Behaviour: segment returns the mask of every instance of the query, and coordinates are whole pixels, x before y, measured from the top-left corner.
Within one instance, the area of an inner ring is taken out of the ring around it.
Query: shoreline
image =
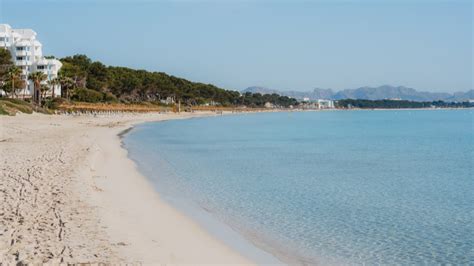
[[[26,115],[22,114],[12,117],[0,117],[2,129],[0,137],[1,159],[5,166],[1,174],[0,195],[4,200],[1,204],[0,227],[5,227],[7,234],[0,235],[0,261],[6,263],[113,263],[230,264],[256,264],[212,235],[196,222],[164,201],[145,177],[140,174],[135,164],[127,155],[127,151],[122,147],[119,134],[139,123],[217,115],[210,111],[190,114],[122,114],[118,116],[102,116]],[[29,179],[30,171],[37,169],[35,179]],[[19,196],[17,189],[20,183],[22,190]],[[12,213],[13,217],[4,217],[5,213]],[[11,175],[20,177],[10,179]]]
[[[126,153],[126,159],[132,161],[135,169],[140,176],[146,180],[148,184],[158,195],[161,201],[170,206],[178,212],[194,222],[207,233],[235,251],[242,255],[253,263],[260,264],[283,265],[284,263],[280,258],[286,256],[277,256],[247,237],[230,225],[218,219],[205,209],[193,202],[185,200],[181,202],[175,200],[167,199],[159,190],[155,189],[155,185],[151,181],[145,174],[141,172],[135,160],[129,156],[129,152],[124,143],[124,138],[138,126],[150,123],[159,123],[176,119],[166,119],[155,121],[144,121],[130,125],[128,128],[124,129],[117,134],[120,141],[120,146]],[[234,113],[229,113],[220,114],[198,115],[196,116],[192,115],[183,119],[187,120],[205,118],[217,116],[255,114],[260,112]],[[184,206],[189,204],[194,206]]]
[[[204,230],[230,247],[259,265],[320,265],[324,260],[316,260],[308,258],[300,254],[299,255],[293,254],[294,249],[290,251],[281,245],[276,247],[269,242],[257,237],[258,233],[251,230],[240,230],[238,224],[234,223],[230,220],[226,221],[220,219],[204,206],[202,206],[188,198],[179,198],[174,195],[170,195],[160,189],[160,185],[152,182],[151,178],[141,171],[136,160],[130,156],[126,156],[129,160],[133,161],[138,172],[149,181],[149,185],[154,188],[156,192],[164,201],[175,209],[200,225]],[[133,125],[121,131],[118,135],[121,143],[121,147],[129,153],[124,142],[124,138],[138,126],[151,123],[165,122],[168,120],[162,120],[158,121],[146,121]],[[262,112],[249,112],[245,113],[228,113],[223,115],[249,115],[258,114]],[[199,116],[187,118],[186,120],[206,118],[210,116]],[[309,110],[300,110],[296,112],[306,112]],[[327,110],[318,110],[322,112]]]
[[[127,134],[132,132],[138,126],[151,123],[157,123],[166,122],[167,120],[149,121],[134,125],[122,131],[118,135],[120,138],[121,146],[127,153],[127,158],[135,164],[137,170],[143,177],[147,179],[150,185],[164,202],[195,222],[208,233],[247,258],[259,265],[297,265],[304,264],[305,260],[296,259],[283,251],[276,249],[257,238],[251,236],[255,234],[244,233],[235,226],[220,219],[214,215],[212,211],[185,197],[179,198],[169,194],[161,188],[159,184],[153,183],[149,176],[141,171],[136,160],[133,157],[129,156],[129,152],[125,145],[124,140]],[[261,112],[250,112],[246,113],[228,113],[222,115],[248,115],[257,114]],[[208,118],[209,116],[189,117],[185,120],[194,119]]]
[[[159,113],[104,115],[67,115],[19,114],[15,116],[0,116],[0,159],[2,163],[0,174],[0,228],[4,233],[0,235],[0,263],[97,263],[101,262],[116,263],[222,263],[253,264],[262,261],[262,257],[247,254],[225,239],[218,237],[201,222],[169,203],[156,190],[147,177],[141,174],[135,162],[128,155],[121,138],[140,123],[225,115],[249,115],[255,113],[231,113],[197,112],[176,114],[172,113],[158,114]],[[253,241],[230,225],[225,224],[233,232],[243,238],[241,242],[250,245],[280,262],[287,260]]]

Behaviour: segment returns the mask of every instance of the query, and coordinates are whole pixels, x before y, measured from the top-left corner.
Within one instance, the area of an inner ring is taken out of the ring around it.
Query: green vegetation
[[[42,73],[44,72],[33,72],[28,75],[28,79],[32,81],[34,85],[33,100],[35,103],[40,104],[42,101],[42,96],[44,92],[45,90],[46,92],[45,86],[42,86],[41,82],[45,81],[47,78],[46,74]]]
[[[77,55],[70,57],[60,59],[63,64],[57,79],[49,80],[45,85],[46,75],[40,71],[30,73],[27,78],[32,81],[34,85],[32,101],[35,105],[50,108],[56,108],[65,102],[46,98],[46,93],[56,85],[61,85],[61,98],[78,102],[99,103],[116,103],[135,104],[150,103],[162,105],[169,105],[178,102],[185,106],[198,106],[202,105],[218,107],[234,107],[238,106],[263,107],[268,102],[277,107],[286,107],[295,106],[299,103],[294,99],[276,94],[266,95],[247,93],[243,95],[236,91],[222,89],[210,84],[206,84],[190,81],[160,72],[152,72],[121,67],[106,66],[100,62],[94,62],[85,55]],[[7,97],[18,98],[17,92],[25,86],[24,81],[20,78],[21,70],[13,65],[11,55],[7,50],[0,49],[0,89],[4,91]],[[20,106],[13,106],[14,102],[2,102],[2,114],[10,114],[16,110],[29,111]],[[55,97],[53,89],[52,96]]]
[[[55,109],[62,105],[70,105],[76,102],[118,104],[153,104],[153,106],[171,106],[175,103],[182,103],[184,111],[192,107],[230,108],[241,107],[262,108],[269,102],[272,106],[287,108],[293,106],[298,106],[298,100],[276,94],[264,94],[247,92],[242,95],[236,91],[222,89],[213,85],[190,81],[161,72],[153,72],[122,67],[107,66],[100,62],[94,62],[85,55],[75,55],[60,59],[63,64],[58,78],[49,81],[45,85],[46,76],[41,72],[33,72],[27,77],[34,83],[34,93],[32,100],[35,105],[51,109]],[[346,99],[337,101],[336,108],[362,108],[367,109],[380,108],[384,109],[409,108],[428,108],[432,107],[449,108],[473,107],[473,103],[450,103],[441,101],[423,102],[392,100],[363,100]],[[21,71],[13,65],[10,53],[6,50],[0,49],[0,88],[9,96],[15,98],[18,90],[24,87],[24,82],[20,79]],[[36,108],[28,103],[2,100],[0,114],[11,114],[19,111],[27,113]],[[47,91],[57,85],[61,85],[61,99],[45,99]]]
[[[392,109],[415,108],[429,108],[433,107],[440,108],[461,108],[474,107],[474,103],[464,102],[448,102],[440,101],[424,102],[420,102],[401,100],[372,100],[350,99],[344,99],[336,102],[336,108],[351,108],[374,109]]]
[[[17,99],[10,99],[6,98],[8,99],[1,99],[0,102],[0,114],[3,115],[14,115],[18,112],[20,112],[30,114],[33,112],[33,107],[30,103]]]
[[[0,49],[0,89],[4,91],[8,95],[12,96],[16,96],[16,91],[24,86],[24,82],[20,79],[21,69],[13,65],[11,55],[9,51],[4,49]]]
[[[70,99],[96,103],[100,99],[99,94],[89,92],[91,90],[108,95],[102,98],[101,102],[114,101],[118,100],[125,103],[158,102],[170,99],[191,106],[208,104],[218,106],[236,106],[263,107],[267,101],[276,106],[285,107],[298,104],[296,100],[285,96],[253,94],[251,93],[243,95],[236,91],[227,90],[208,84],[193,82],[160,72],[152,72],[121,67],[106,66],[100,62],[94,62],[85,55],[77,55],[60,59],[63,64],[60,73],[61,78],[68,78],[74,82],[69,88],[83,88],[78,91],[74,89],[74,94],[79,92],[81,96],[74,96]]]
[[[84,88],[76,88],[74,92],[72,99],[73,100],[81,102],[88,102],[92,103],[103,102],[115,102],[117,101],[116,97],[112,94]]]
[[[268,102],[279,106],[286,107],[293,106],[297,106],[298,104],[297,100],[290,98],[286,96],[281,96],[277,94],[265,94],[263,95],[259,93],[254,93],[246,92],[239,98],[238,103],[239,105],[243,105],[251,107],[260,107],[264,106]]]
[[[11,55],[9,51],[5,49],[0,49],[0,80],[3,81],[5,77],[5,75],[10,66],[14,65],[13,64]]]

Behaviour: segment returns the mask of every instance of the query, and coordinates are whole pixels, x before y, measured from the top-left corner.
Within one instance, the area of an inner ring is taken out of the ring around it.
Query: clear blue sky
[[[279,89],[309,90],[316,87],[339,89],[387,84],[407,86],[429,91],[464,91],[473,88],[473,1],[407,1],[262,1],[225,0],[221,1],[116,1],[108,0],[96,1],[62,0],[48,1],[0,0],[0,23],[7,23],[16,28],[33,28],[44,46],[45,53],[60,57],[81,53],[109,65],[117,65],[165,72],[192,80],[215,84],[224,88],[241,90],[254,84]]]

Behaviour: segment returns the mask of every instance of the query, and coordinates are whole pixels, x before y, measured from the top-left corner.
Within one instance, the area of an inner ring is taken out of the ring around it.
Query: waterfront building
[[[319,99],[316,101],[318,105],[319,110],[320,109],[331,109],[335,108],[334,101],[330,100],[325,100]]]
[[[41,71],[47,76],[46,80],[42,82],[42,85],[48,86],[48,81],[57,77],[62,64],[60,61],[51,57],[44,57],[42,51],[42,44],[37,39],[37,33],[31,29],[13,29],[9,24],[0,24],[0,48],[6,49],[10,51],[12,58],[14,64],[22,70],[21,79],[25,81],[25,87],[16,93],[20,96],[32,97],[34,90],[34,86],[33,81],[28,80],[28,75],[34,72]],[[60,85],[58,84],[49,89],[47,95],[52,95],[54,89],[54,95],[59,97],[61,92]],[[0,94],[4,95],[4,92],[0,90]]]

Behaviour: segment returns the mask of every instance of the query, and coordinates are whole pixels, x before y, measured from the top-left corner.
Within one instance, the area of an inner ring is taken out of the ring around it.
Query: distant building
[[[318,105],[319,110],[320,109],[331,109],[335,108],[334,101],[332,100],[327,100],[319,99],[316,101]]]
[[[299,106],[300,108],[305,109],[331,109],[335,108],[335,106],[334,101],[330,100],[329,100],[317,99],[319,100],[309,101],[303,101]]]
[[[303,102],[309,102],[310,100],[310,98],[306,97],[304,97],[303,100]]]
[[[164,104],[171,105],[169,104],[174,104],[175,102],[175,101],[174,97],[168,97],[165,99],[161,99],[160,102]]]
[[[30,73],[40,71],[47,75],[47,79],[42,83],[46,86],[48,80],[51,80],[57,77],[62,64],[59,60],[45,58],[42,53],[42,44],[36,39],[37,33],[31,29],[12,29],[10,25],[6,24],[0,24],[0,48],[6,49],[10,51],[14,64],[22,70],[21,79],[25,80],[26,85],[24,89],[19,91],[19,95],[25,95],[29,97],[33,94],[34,88],[33,82],[27,78]],[[56,95],[59,96],[61,92],[60,85],[55,85],[53,89]],[[0,90],[0,94],[4,94],[4,92]],[[52,93],[50,89],[49,95]]]
[[[274,105],[272,103],[268,102],[266,102],[264,106],[266,107],[264,108],[274,108]]]

